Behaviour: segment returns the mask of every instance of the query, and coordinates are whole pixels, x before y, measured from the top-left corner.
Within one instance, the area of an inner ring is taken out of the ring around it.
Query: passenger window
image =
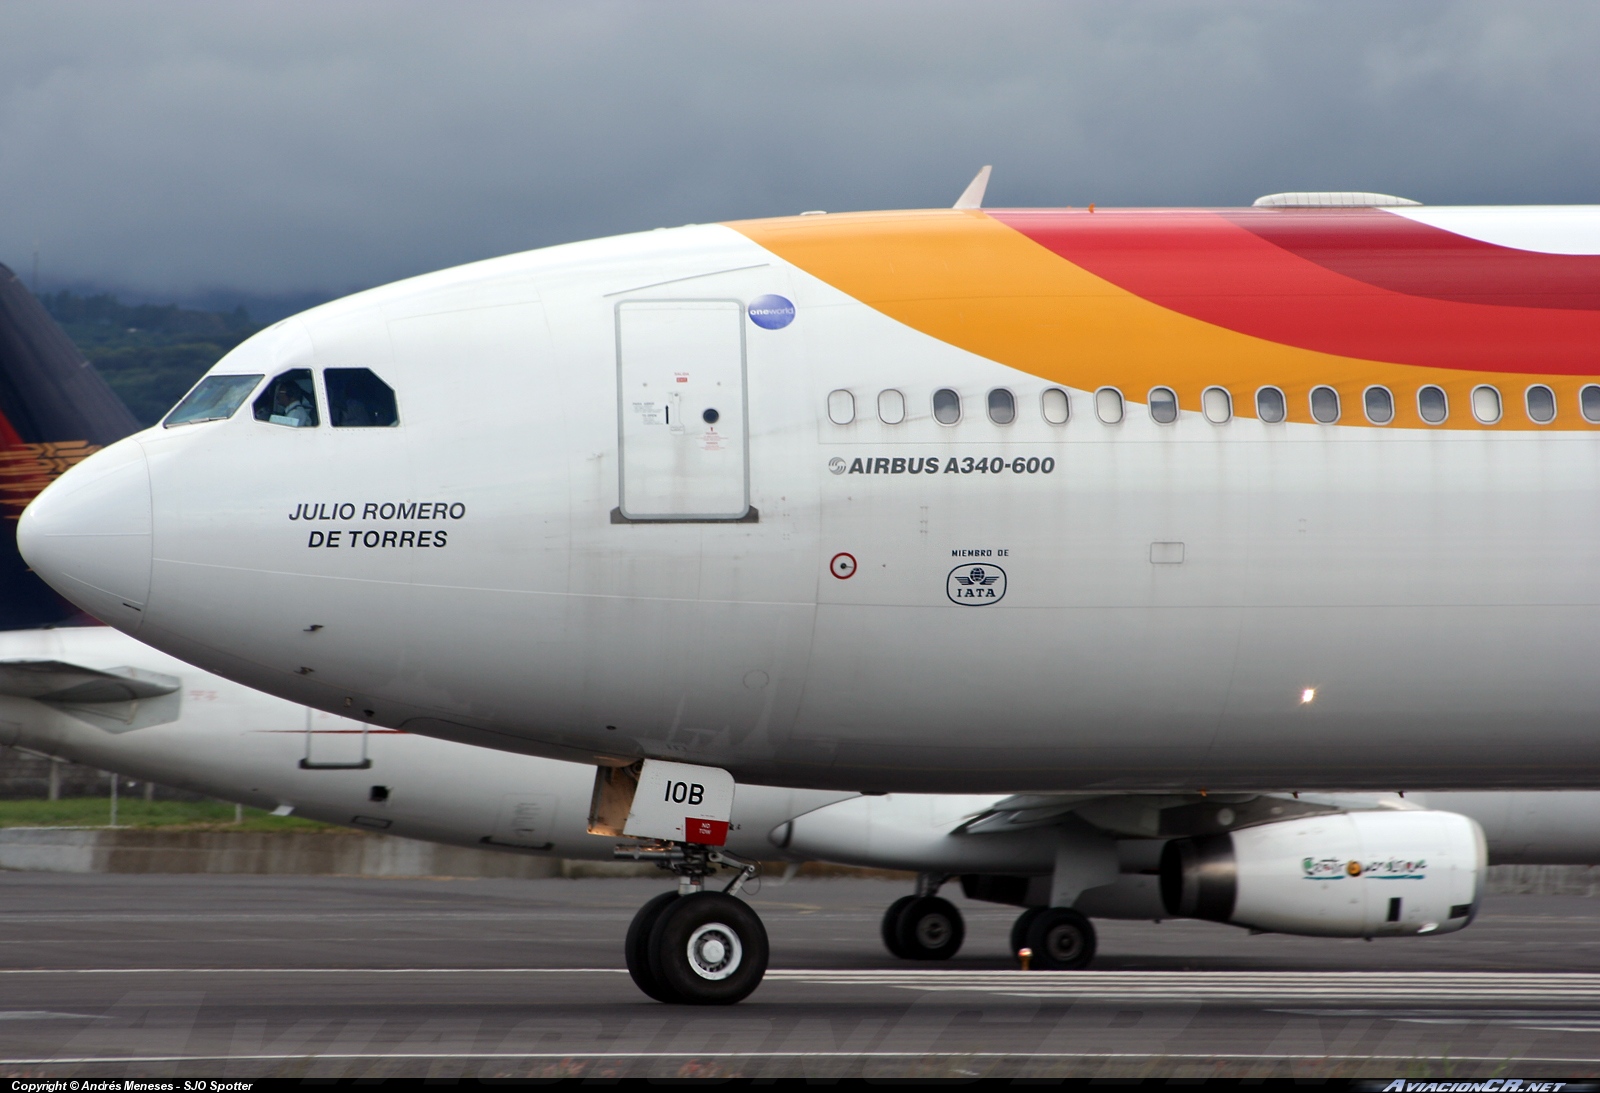
[[[954,425],[959,421],[961,414],[960,399],[956,392],[947,388],[936,390],[933,396],[933,411],[935,419],[938,423],[945,425]]]
[[[394,390],[370,370],[363,368],[330,368],[323,370],[330,422],[333,427],[388,427],[399,424]]]
[[[1149,394],[1149,408],[1152,419],[1159,423],[1166,424],[1174,423],[1178,416],[1178,404],[1176,395],[1170,388],[1158,387],[1151,390]]]
[[[1263,387],[1256,392],[1257,417],[1264,423],[1282,423],[1286,416],[1286,402],[1282,391],[1274,387]]]
[[[1215,424],[1227,423],[1232,417],[1231,395],[1226,389],[1219,387],[1208,387],[1202,394],[1202,408],[1205,418]]]
[[[1005,425],[1012,423],[1016,417],[1014,395],[1008,390],[1001,388],[996,388],[989,392],[987,398],[988,413],[990,420],[996,424]]]
[[[1473,414],[1481,423],[1492,424],[1497,422],[1501,415],[1501,398],[1497,389],[1488,385],[1482,385],[1472,389],[1471,400]]]
[[[1057,388],[1051,388],[1044,391],[1041,398],[1041,408],[1043,416],[1048,423],[1055,425],[1065,424],[1069,420],[1070,412],[1070,404],[1068,396],[1064,390]]]
[[[1310,393],[1310,406],[1313,419],[1319,423],[1330,424],[1338,421],[1340,416],[1339,394],[1332,388],[1327,386],[1317,386]]]
[[[257,421],[293,427],[313,427],[319,424],[312,374],[309,369],[294,369],[283,373],[271,380],[253,404],[254,416]]]
[[[1418,406],[1419,414],[1426,423],[1437,424],[1444,422],[1448,415],[1448,403],[1446,394],[1440,387],[1429,385],[1418,389]]]
[[[1381,425],[1390,423],[1394,416],[1394,405],[1391,392],[1380,385],[1366,388],[1364,395],[1365,414],[1372,423]]]
[[[1600,386],[1594,385],[1585,385],[1580,392],[1580,407],[1581,413],[1585,420],[1591,423],[1600,424]]]
[[[261,374],[249,375],[214,375],[203,378],[178,404],[165,418],[163,424],[167,427],[184,424],[227,419],[235,412],[262,378]]]
[[[855,412],[853,395],[849,391],[840,389],[830,392],[827,401],[827,408],[828,416],[831,422],[838,425],[844,425],[853,423]]]
[[[1527,414],[1534,423],[1547,424],[1554,420],[1556,413],[1555,397],[1551,389],[1542,385],[1535,385],[1528,388],[1525,395]]]
[[[1109,424],[1119,423],[1123,417],[1123,399],[1120,391],[1108,387],[1097,390],[1095,394],[1096,414],[1102,422]]]
[[[901,423],[905,416],[905,397],[898,389],[888,389],[881,392],[878,397],[878,416],[883,423],[892,425]]]

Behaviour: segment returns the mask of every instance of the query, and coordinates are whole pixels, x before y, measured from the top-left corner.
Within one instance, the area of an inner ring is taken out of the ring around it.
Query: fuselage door
[[[512,794],[503,796],[494,834],[480,838],[482,844],[527,850],[548,850],[553,848],[551,829],[555,822],[558,800],[553,794]]]
[[[749,514],[743,305],[737,300],[652,300],[620,302],[616,311],[619,385],[620,515],[627,520],[740,520]]]
[[[307,707],[305,712],[306,736],[306,751],[299,764],[302,769],[368,769],[373,765],[367,754],[367,728],[364,723]]]

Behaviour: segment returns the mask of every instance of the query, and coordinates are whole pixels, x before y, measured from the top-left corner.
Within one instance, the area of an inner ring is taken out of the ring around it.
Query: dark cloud
[[[981,163],[995,164],[990,204],[1239,204],[1279,189],[1376,189],[1432,202],[1600,202],[1598,4],[1580,3],[1162,3],[852,2],[418,3],[55,3],[0,6],[0,259],[24,269],[38,239],[49,283],[98,283],[149,294],[334,292],[530,246],[676,223],[831,209],[948,205]]]

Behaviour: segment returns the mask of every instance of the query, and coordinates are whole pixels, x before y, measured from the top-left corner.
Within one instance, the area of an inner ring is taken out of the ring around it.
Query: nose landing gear
[[[616,857],[655,861],[679,875],[680,891],[663,893],[643,905],[630,924],[624,947],[629,974],[645,995],[668,1004],[723,1005],[736,1003],[752,993],[763,979],[769,956],[768,938],[759,917],[736,894],[755,872],[755,866],[723,852],[694,844],[673,843],[644,847],[618,847]],[[705,877],[718,866],[737,868],[738,874],[722,892],[704,890]]]

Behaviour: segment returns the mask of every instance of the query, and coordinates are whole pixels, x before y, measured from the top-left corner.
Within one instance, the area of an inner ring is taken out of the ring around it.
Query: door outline
[[[314,711],[309,707],[305,707],[306,724],[305,733],[306,754],[299,761],[299,768],[307,770],[362,770],[369,769],[374,765],[368,753],[368,729],[366,724],[340,717],[341,721],[349,720],[352,725],[359,725],[360,733],[360,760],[349,762],[323,762],[313,760],[313,743],[316,732],[313,727]],[[340,733],[349,733],[351,730],[341,728]]]
[[[610,522],[614,524],[650,523],[758,523],[758,512],[750,503],[750,444],[746,314],[745,301],[730,297],[682,297],[660,298],[645,297],[617,301],[613,307],[616,366],[617,461],[618,465],[618,506],[610,512]],[[622,315],[624,307],[631,304],[720,304],[733,304],[737,310],[739,335],[739,376],[741,420],[741,448],[744,512],[738,515],[692,514],[673,514],[658,516],[629,516],[622,511],[621,503],[626,494],[626,468]]]
[[[550,851],[554,846],[554,842],[547,839],[542,842],[515,842],[515,821],[522,813],[522,806],[533,804],[538,807],[540,821],[544,826],[536,831],[535,838],[548,833],[548,826],[553,824],[558,813],[560,798],[553,794],[515,794],[502,794],[501,803],[496,815],[494,833],[480,838],[479,844],[511,850],[530,852]]]

